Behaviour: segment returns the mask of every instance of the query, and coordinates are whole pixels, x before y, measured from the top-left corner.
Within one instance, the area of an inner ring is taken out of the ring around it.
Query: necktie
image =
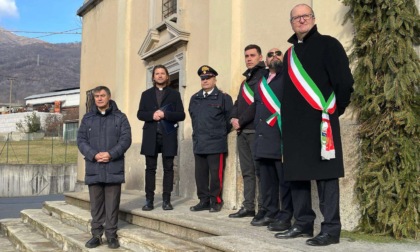
[[[204,98],[205,98],[209,95],[208,94],[206,91],[204,94]]]

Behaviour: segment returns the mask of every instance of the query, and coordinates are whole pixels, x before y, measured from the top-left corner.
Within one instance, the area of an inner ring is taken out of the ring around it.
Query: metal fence
[[[77,163],[77,159],[78,149],[74,138],[64,137],[47,137],[42,133],[26,133],[12,132],[0,135],[0,164],[54,164]]]

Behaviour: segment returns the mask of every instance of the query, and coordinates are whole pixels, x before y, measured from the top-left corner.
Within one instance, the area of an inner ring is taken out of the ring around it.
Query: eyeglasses
[[[202,81],[205,80],[207,80],[215,76],[211,75],[201,75],[200,78]]]
[[[277,51],[273,52],[269,52],[267,53],[267,57],[270,58],[274,56],[274,54],[278,56],[281,56],[282,54],[282,52],[280,51]]]
[[[316,17],[312,14],[307,14],[299,16],[291,17],[290,21],[293,23],[296,23],[300,21],[301,19],[301,18],[305,21],[306,21],[312,18],[314,18]]]

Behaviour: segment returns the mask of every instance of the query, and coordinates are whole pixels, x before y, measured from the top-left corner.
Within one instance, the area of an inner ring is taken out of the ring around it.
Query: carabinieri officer
[[[193,149],[195,160],[195,174],[197,190],[197,195],[200,201],[197,205],[191,207],[190,210],[195,211],[209,210],[211,212],[219,212],[223,204],[222,196],[223,174],[225,163],[225,157],[228,150],[227,145],[227,135],[231,129],[229,118],[233,104],[231,96],[220,91],[216,86],[218,72],[206,64],[198,68],[198,75],[200,76],[202,89],[192,96],[189,105],[189,113],[191,117],[193,129]]]

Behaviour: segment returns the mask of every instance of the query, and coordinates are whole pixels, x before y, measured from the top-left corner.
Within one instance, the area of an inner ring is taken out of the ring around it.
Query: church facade
[[[287,1],[269,0],[265,1],[249,0],[194,0],[86,0],[77,12],[83,21],[80,91],[80,112],[81,118],[92,104],[90,90],[99,85],[105,85],[111,88],[112,97],[123,112],[127,114],[132,128],[133,143],[126,155],[126,177],[125,190],[144,190],[145,159],[140,154],[143,123],[136,118],[141,93],[152,86],[151,73],[153,66],[163,63],[170,72],[171,86],[179,90],[186,111],[191,96],[201,88],[197,70],[201,65],[208,64],[219,72],[217,88],[229,93],[235,101],[243,78],[242,73],[246,70],[243,49],[249,44],[257,44],[262,48],[264,58],[269,48],[278,47],[284,52],[291,46],[286,40],[293,34],[290,24],[290,11],[296,4],[305,3],[314,9],[319,32],[334,36],[343,44],[346,49],[350,47],[352,38],[352,27],[350,23],[342,25],[347,8],[338,0]],[[179,149],[175,164],[174,195],[185,197],[196,198],[192,144],[192,125],[187,111],[186,121],[180,123],[178,131]],[[343,225],[344,229],[353,229],[357,221],[357,206],[353,196],[354,174],[356,158],[352,151],[355,147],[355,129],[354,122],[345,116],[342,120],[343,143],[346,153],[345,157],[346,177],[341,180],[343,198],[341,204],[344,208]],[[236,134],[232,131],[229,135],[229,149],[224,176],[223,193],[224,207],[228,209],[239,209],[242,201],[242,180],[236,148]],[[84,166],[83,157],[79,154],[78,163],[78,182],[83,185],[84,175]],[[156,197],[159,198],[162,182],[162,169],[158,167]]]

